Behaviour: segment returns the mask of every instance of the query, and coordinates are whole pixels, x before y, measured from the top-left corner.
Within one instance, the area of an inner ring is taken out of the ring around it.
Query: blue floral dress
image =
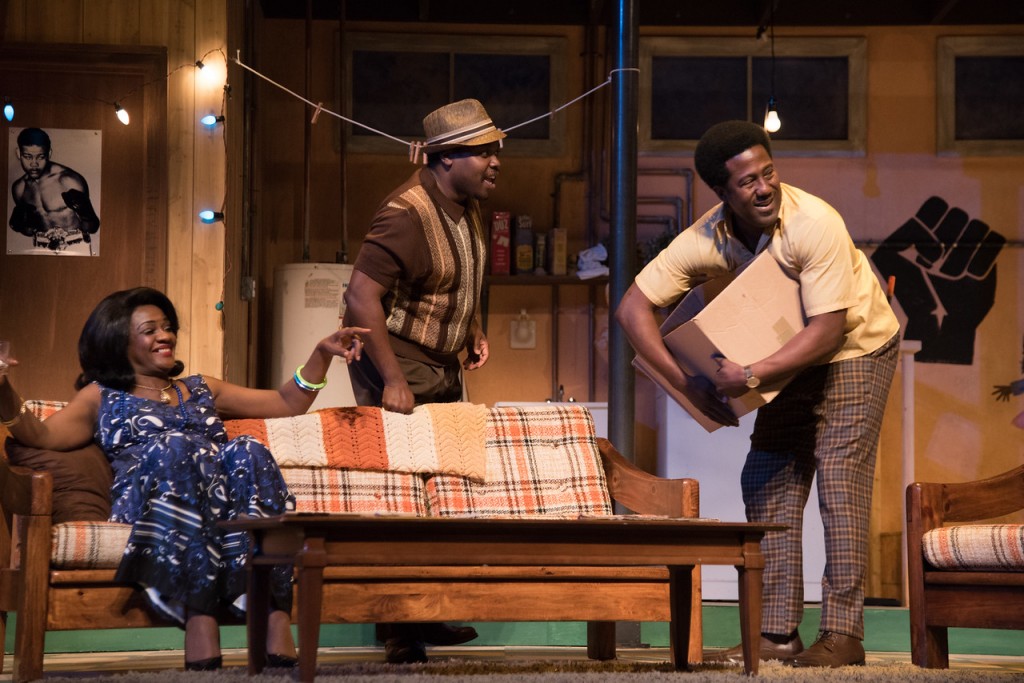
[[[222,420],[218,417],[210,389],[199,374],[181,379],[191,392],[186,401],[177,387],[178,401],[166,404],[101,386],[101,401],[96,439],[112,464],[113,476],[111,521],[133,525],[117,574],[117,580],[143,585],[155,609],[183,624],[186,608],[202,614],[217,614],[223,603],[243,610],[246,581],[245,565],[249,543],[248,534],[223,531],[216,523],[243,515],[270,516],[294,509],[294,501],[270,452],[260,442],[245,436],[228,441]],[[274,569],[271,591],[275,608],[291,610],[291,566],[279,566]]]

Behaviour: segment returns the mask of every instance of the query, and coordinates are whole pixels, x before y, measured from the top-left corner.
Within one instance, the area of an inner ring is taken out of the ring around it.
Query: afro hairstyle
[[[694,162],[699,176],[712,189],[723,186],[728,182],[729,174],[725,167],[727,161],[751,147],[762,145],[771,158],[772,154],[770,139],[764,128],[751,122],[739,120],[731,120],[715,124],[704,133],[698,142],[694,155]]]

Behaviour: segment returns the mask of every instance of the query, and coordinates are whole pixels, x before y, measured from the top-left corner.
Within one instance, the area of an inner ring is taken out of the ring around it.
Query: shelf
[[[518,285],[546,286],[565,285],[602,285],[608,283],[608,275],[582,279],[574,275],[544,275],[520,274],[518,275],[484,275],[484,284],[493,286]]]

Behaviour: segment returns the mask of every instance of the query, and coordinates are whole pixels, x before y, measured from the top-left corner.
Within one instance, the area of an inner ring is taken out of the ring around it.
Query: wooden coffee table
[[[247,626],[250,675],[261,672],[265,663],[270,566],[288,562],[296,566],[299,679],[307,683],[314,680],[320,627],[325,568],[335,567],[442,566],[449,567],[545,565],[562,566],[666,567],[669,573],[670,643],[675,669],[686,670],[692,600],[692,568],[705,564],[735,565],[738,571],[740,620],[746,673],[757,673],[764,560],[759,543],[765,532],[784,529],[779,525],[621,516],[604,518],[552,519],[437,518],[294,513],[270,518],[241,519],[221,524],[226,528],[250,531],[254,540],[248,593]]]

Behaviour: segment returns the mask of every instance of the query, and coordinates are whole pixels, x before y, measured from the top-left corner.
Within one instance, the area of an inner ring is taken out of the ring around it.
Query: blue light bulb
[[[13,121],[14,115],[14,107],[10,102],[6,102],[3,108],[4,116],[8,122]]]

